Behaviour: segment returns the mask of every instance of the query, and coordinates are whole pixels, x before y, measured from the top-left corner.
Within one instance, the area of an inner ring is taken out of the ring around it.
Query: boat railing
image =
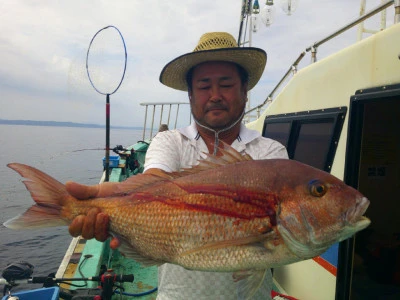
[[[143,130],[143,134],[142,139],[145,140],[146,136],[147,129],[149,129],[148,139],[152,139],[155,125],[158,121],[158,127],[156,132],[161,131],[159,130],[173,129],[177,128],[178,121],[178,117],[180,110],[181,106],[185,106],[190,104],[187,102],[158,102],[156,103],[148,102],[146,103],[140,103],[141,106],[145,106],[145,116]],[[148,115],[151,114],[151,119],[148,125]],[[189,124],[191,121],[191,116],[189,113]],[[168,111],[165,117],[164,115],[164,111]],[[156,114],[156,111],[160,111]]]
[[[394,4],[395,12],[394,23],[400,23],[400,0],[390,0],[382,3],[380,5],[364,14],[337,30],[325,37],[320,40],[315,42],[310,46],[306,48],[290,66],[289,68],[278,83],[269,94],[262,104],[257,106],[246,111],[245,115],[251,116],[249,115],[255,111],[256,111],[257,115],[255,116],[259,119],[261,110],[264,106],[272,102],[274,96],[276,92],[283,84],[287,80],[291,74],[295,75],[298,69],[298,65],[303,58],[307,52],[311,52],[311,63],[315,63],[317,60],[317,48],[321,45],[327,42],[343,33],[353,27],[363,22],[367,19],[384,10]]]

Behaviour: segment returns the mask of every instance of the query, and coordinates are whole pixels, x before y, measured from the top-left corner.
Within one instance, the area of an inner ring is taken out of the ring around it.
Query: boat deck
[[[156,289],[158,284],[158,267],[145,267],[133,260],[125,257],[117,250],[110,249],[109,242],[102,243],[95,240],[87,240],[79,237],[73,239],[56,275],[57,278],[83,278],[87,277],[98,276],[102,269],[112,270],[116,274],[122,275],[134,274],[134,279],[133,283],[127,282],[122,285],[123,289],[117,289],[116,295],[112,296],[116,299],[131,299],[133,294],[135,298],[147,300],[156,299],[157,295]],[[133,171],[129,169],[128,162],[124,159],[120,159],[118,167],[111,169],[109,179],[110,182],[119,182],[132,175],[142,172],[140,168]],[[144,162],[144,154],[148,144],[145,142],[140,142],[128,148],[128,150],[134,149],[135,161],[136,159],[141,167]],[[99,286],[99,282],[87,281],[83,288],[95,288]],[[62,284],[61,287],[67,289],[77,289],[77,287]]]

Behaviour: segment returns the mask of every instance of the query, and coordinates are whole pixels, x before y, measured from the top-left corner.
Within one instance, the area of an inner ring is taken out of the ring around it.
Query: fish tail
[[[32,198],[37,203],[32,206],[24,213],[4,223],[4,226],[13,229],[20,229],[50,227],[69,224],[69,221],[62,217],[62,209],[65,204],[68,197],[72,197],[68,193],[65,186],[61,183],[48,175],[30,166],[17,163],[10,163],[7,166],[15,171],[25,178],[23,182],[30,193]]]

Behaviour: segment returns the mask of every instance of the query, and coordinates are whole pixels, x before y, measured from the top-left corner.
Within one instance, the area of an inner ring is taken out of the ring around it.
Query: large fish
[[[221,158],[210,156],[192,169],[169,174],[169,178],[143,174],[138,175],[122,184],[122,193],[110,197],[79,201],[69,195],[64,185],[35,168],[21,164],[14,163],[7,165],[27,179],[24,183],[36,203],[22,215],[6,222],[5,226],[16,229],[44,227],[68,224],[76,215],[85,214],[91,207],[97,207],[110,216],[110,232],[118,237],[124,243],[124,253],[147,265],[167,263],[178,264],[188,269],[224,272],[236,272],[238,279],[251,277],[252,286],[247,287],[250,293],[254,292],[254,281],[261,280],[266,269],[318,256],[333,244],[348,238],[369,225],[370,221],[363,216],[369,204],[368,199],[330,174],[292,160],[277,159],[263,160],[252,160],[228,147]]]

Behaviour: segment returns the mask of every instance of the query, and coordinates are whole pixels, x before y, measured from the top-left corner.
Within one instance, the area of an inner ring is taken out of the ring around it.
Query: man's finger
[[[110,248],[115,250],[116,249],[121,245],[121,244],[120,240],[116,237],[113,237],[110,242]]]
[[[80,215],[74,218],[69,226],[69,232],[71,236],[76,237],[80,235],[81,235],[85,217],[84,215]]]
[[[98,208],[91,208],[86,215],[82,230],[82,237],[86,239],[90,239],[94,238],[95,227],[97,214],[100,213],[100,209]]]
[[[98,213],[100,214],[97,214],[95,226],[94,231],[94,235],[96,239],[97,240],[103,242],[109,237],[108,229],[109,225],[109,216],[103,213]]]

